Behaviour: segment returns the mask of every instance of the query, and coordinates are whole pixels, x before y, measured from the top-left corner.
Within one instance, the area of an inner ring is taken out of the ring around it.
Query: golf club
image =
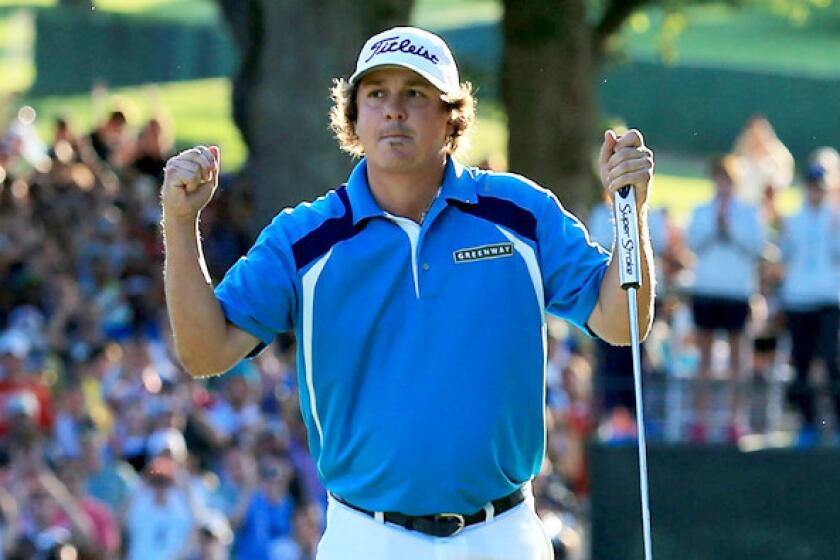
[[[624,186],[615,193],[613,208],[617,234],[615,250],[613,258],[620,258],[620,286],[627,291],[631,340],[636,412],[642,516],[645,560],[652,560],[652,555],[647,464],[642,391],[638,322],[637,291],[641,284],[638,224],[635,191],[631,186]]]

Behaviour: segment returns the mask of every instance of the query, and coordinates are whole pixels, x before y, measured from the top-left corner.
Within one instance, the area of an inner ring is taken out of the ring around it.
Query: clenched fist
[[[162,201],[164,218],[194,222],[199,213],[210,201],[218,184],[220,164],[220,151],[218,147],[197,146],[168,159],[164,169],[165,174],[162,189]]]
[[[631,185],[635,187],[637,205],[641,205],[647,200],[649,188],[653,175],[654,166],[653,153],[644,143],[641,133],[637,130],[631,129],[625,134],[618,137],[613,130],[606,130],[599,158],[599,168],[603,186],[612,194],[624,186]]]

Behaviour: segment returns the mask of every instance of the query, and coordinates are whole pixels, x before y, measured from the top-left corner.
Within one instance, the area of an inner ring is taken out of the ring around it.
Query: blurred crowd
[[[34,129],[35,111],[28,107],[17,110],[3,132],[0,153],[0,539],[0,558],[70,558],[68,549],[79,558],[180,559],[230,558],[300,560],[312,558],[322,529],[325,495],[306,447],[305,431],[299,413],[293,362],[294,340],[282,339],[257,359],[242,363],[222,377],[194,381],[173,361],[163,296],[159,195],[162,169],[173,147],[165,119],[152,118],[135,126],[121,110],[108,113],[92,131],[78,132],[69,119],[52,122],[52,137],[42,143]],[[253,240],[247,227],[251,203],[246,183],[225,177],[217,199],[203,214],[204,247],[210,271],[217,280]]]
[[[267,351],[215,379],[191,379],[173,359],[163,296],[159,195],[163,165],[172,151],[171,123],[162,117],[134,123],[118,110],[105,114],[91,131],[78,131],[69,119],[56,119],[45,142],[35,131],[36,112],[27,106],[13,111],[0,138],[0,558],[191,559],[312,560],[323,525],[326,497],[311,459],[299,409],[293,338],[281,336]],[[653,209],[647,217],[658,262],[658,317],[645,347],[643,370],[651,389],[650,437],[673,442],[734,443],[753,434],[787,428],[801,446],[816,445],[822,436],[823,397],[840,407],[840,377],[836,366],[840,256],[839,158],[833,149],[821,149],[795,174],[794,161],[765,118],[752,118],[729,154],[712,159],[708,174],[716,186],[713,198],[697,207],[687,224],[678,223],[667,209]],[[579,558],[585,546],[582,522],[588,490],[586,444],[594,437],[615,446],[636,441],[630,350],[594,343],[552,320],[547,382],[548,444],[545,466],[534,484],[537,507],[555,540],[558,558]],[[250,188],[245,178],[223,175],[217,196],[203,213],[201,226],[207,267],[216,282],[252,242]],[[593,240],[609,248],[612,243],[611,211],[607,201],[591,210],[587,220]],[[785,394],[778,397],[779,415],[755,416],[755,387],[778,382]],[[784,218],[777,208],[778,193],[796,183],[804,189],[802,211]],[[810,376],[812,363],[823,375]]]

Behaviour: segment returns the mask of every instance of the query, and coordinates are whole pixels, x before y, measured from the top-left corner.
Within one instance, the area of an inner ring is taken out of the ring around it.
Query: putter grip
[[[635,191],[631,186],[624,186],[615,193],[613,203],[614,219],[616,227],[616,242],[613,257],[619,259],[620,286],[625,289],[640,287],[641,281],[639,247],[639,235]]]

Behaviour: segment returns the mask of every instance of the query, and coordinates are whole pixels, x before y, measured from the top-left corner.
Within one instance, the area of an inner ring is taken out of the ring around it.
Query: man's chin
[[[384,171],[397,172],[412,170],[418,166],[417,158],[413,154],[399,153],[391,153],[372,157],[369,157],[369,165],[373,164]]]

